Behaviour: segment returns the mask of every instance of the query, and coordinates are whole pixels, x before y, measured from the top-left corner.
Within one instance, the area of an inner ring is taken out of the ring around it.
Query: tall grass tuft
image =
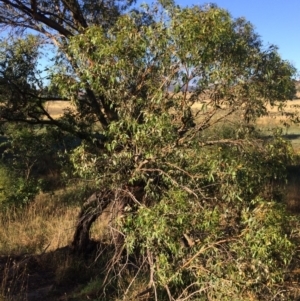
[[[37,196],[35,201],[22,210],[11,207],[4,210],[0,211],[0,254],[4,255],[15,254],[23,254],[27,253],[36,254],[43,252],[47,249],[48,251],[57,249],[68,244],[71,240],[74,229],[74,222],[78,213],[79,207],[64,204],[60,202],[60,197],[48,194],[41,194]]]

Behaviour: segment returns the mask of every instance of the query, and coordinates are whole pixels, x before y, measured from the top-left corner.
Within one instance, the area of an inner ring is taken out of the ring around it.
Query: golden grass
[[[71,204],[74,194],[78,195],[78,187],[70,187],[69,189],[56,191],[55,194],[49,194],[40,193],[36,198],[34,202],[25,209],[20,211],[12,209],[0,212],[0,254],[5,255],[13,254],[17,255],[26,253],[35,254],[56,250],[70,244],[72,240],[79,211],[80,211],[80,204]],[[107,235],[111,212],[105,211],[102,217],[95,222],[91,231],[92,238],[96,239],[100,239]],[[82,196],[81,204],[85,201],[86,196]],[[69,198],[70,204],[67,203]]]
[[[65,110],[68,109],[74,109],[74,107],[71,103],[70,101],[47,101],[45,105],[45,107],[47,111],[52,117],[53,118],[58,118],[62,117]]]
[[[282,115],[281,112],[279,112],[277,107],[274,107],[268,106],[267,110],[268,108],[269,115],[267,116],[262,117],[257,120],[257,124],[260,125],[272,125],[277,126],[275,125],[280,125],[288,120],[288,118],[287,117]],[[288,113],[296,113],[300,111],[300,99],[296,99],[297,100],[293,100],[287,101],[286,106],[284,110]],[[299,97],[300,98],[300,94]]]
[[[47,101],[45,105],[45,107],[48,113],[54,118],[58,118],[63,116],[65,110],[70,109],[75,110],[75,108],[70,101]],[[270,113],[270,116],[266,116],[261,118],[258,120],[258,124],[263,124],[261,125],[267,124],[271,121],[272,125],[273,124],[275,120],[275,123],[280,124],[282,120],[286,120],[285,116],[281,118],[279,113],[278,112],[276,107],[273,107],[269,106],[268,109]],[[300,92],[297,92],[296,96],[297,100],[293,100],[287,101],[286,111],[289,112],[294,112],[297,108],[299,111],[300,107]],[[203,104],[197,104],[197,103],[192,107],[195,109],[200,109],[202,105]]]
[[[45,251],[50,251],[65,246],[71,241],[74,230],[74,223],[79,211],[79,207],[63,206],[59,204],[59,196],[52,196],[48,194],[41,194],[36,197],[36,201],[21,212],[12,209],[0,215],[0,254],[22,254],[27,253],[38,254]]]

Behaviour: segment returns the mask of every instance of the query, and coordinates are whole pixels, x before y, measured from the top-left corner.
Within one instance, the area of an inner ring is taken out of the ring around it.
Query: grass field
[[[71,108],[71,109],[75,107],[68,101],[48,101],[45,106],[47,110],[53,118],[57,118],[61,117],[66,109]]]
[[[281,128],[285,137],[290,140],[295,150],[300,150],[300,125],[290,123],[287,127],[287,118],[280,113],[276,108],[269,107],[269,115],[258,119],[257,121],[257,125],[264,135],[271,135],[275,128]],[[74,109],[74,106],[70,102],[66,101],[48,101],[46,104],[47,111],[50,113],[53,118],[58,118],[62,116],[65,110],[69,108]],[[287,102],[285,110],[289,113],[294,113],[298,110],[300,113],[300,91],[297,94],[297,99],[293,100]]]
[[[282,133],[286,139],[290,140],[295,150],[300,150],[300,124],[289,122],[286,116],[284,116],[279,112],[278,112],[277,108],[273,108],[269,107],[269,115],[262,117],[257,120],[257,124],[263,134],[271,135],[275,128],[282,128]],[[298,93],[298,99],[292,100],[287,102],[285,110],[286,112],[291,114],[296,113],[294,114],[300,113],[300,93]]]

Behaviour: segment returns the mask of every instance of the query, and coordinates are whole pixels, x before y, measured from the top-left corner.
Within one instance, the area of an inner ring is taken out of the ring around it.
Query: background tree
[[[72,22],[64,17],[64,33],[40,18],[34,20],[45,24],[52,29],[46,34],[56,41],[59,48],[56,64],[51,74],[51,82],[47,94],[54,90],[61,98],[71,100],[76,109],[68,112],[60,119],[53,119],[41,105],[35,104],[41,114],[30,123],[52,125],[82,139],[81,145],[73,150],[70,158],[78,175],[95,181],[99,188],[83,205],[79,216],[72,246],[76,251],[86,252],[92,244],[89,235],[90,227],[106,208],[112,212],[109,248],[103,241],[99,248],[108,259],[102,293],[109,284],[119,288],[115,297],[127,297],[133,284],[149,280],[142,293],[151,292],[152,300],[251,300],[255,298],[261,300],[279,299],[293,294],[293,287],[285,287],[286,271],[290,269],[295,249],[291,236],[290,219],[278,197],[268,186],[276,179],[284,179],[286,166],[291,162],[292,152],[289,144],[277,136],[266,142],[257,136],[251,127],[256,118],[267,114],[267,105],[280,106],[295,93],[292,77],[296,70],[287,62],[282,60],[273,46],[265,49],[250,23],[242,19],[233,20],[227,12],[214,6],[198,7],[183,9],[169,6],[169,13],[157,7],[153,10],[146,8],[143,15],[134,11],[120,16],[109,27],[100,23],[84,25],[84,2],[79,4],[81,16],[75,8],[69,10]],[[33,119],[21,104],[16,108],[10,108],[11,98],[1,102],[8,111],[1,110],[1,122],[27,122]],[[26,9],[11,2],[1,1],[21,14],[23,24],[27,24]],[[24,115],[22,120],[10,116],[19,109]],[[35,91],[32,103],[41,98]],[[30,12],[41,12],[32,6]],[[132,273],[127,283],[126,273]],[[61,35],[56,36],[53,30],[57,30]]]

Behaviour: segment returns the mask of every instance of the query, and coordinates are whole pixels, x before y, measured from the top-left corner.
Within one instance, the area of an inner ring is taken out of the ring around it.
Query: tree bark
[[[90,238],[90,229],[93,223],[109,205],[114,199],[114,193],[111,191],[105,191],[101,192],[97,192],[91,195],[84,204],[79,214],[73,239],[71,246],[75,253],[83,253],[91,247],[92,242]]]
[[[74,252],[81,254],[83,254],[94,248],[95,242],[90,237],[90,230],[92,225],[96,220],[98,218],[103,218],[103,221],[107,226],[110,231],[109,235],[111,244],[115,246],[115,248],[120,249],[124,242],[124,236],[120,231],[116,222],[118,217],[124,213],[125,206],[131,202],[140,204],[144,197],[144,184],[129,186],[126,185],[122,188],[114,190],[106,189],[102,191],[93,193],[83,205],[81,210],[78,216],[72,243],[71,246]]]

